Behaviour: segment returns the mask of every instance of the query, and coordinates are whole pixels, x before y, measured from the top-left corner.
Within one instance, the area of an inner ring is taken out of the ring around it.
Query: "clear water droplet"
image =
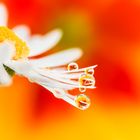
[[[78,68],[78,64],[73,62],[74,63],[70,63],[67,68],[69,70],[67,71],[77,70]]]
[[[76,95],[75,102],[78,108],[82,109],[83,110],[87,109],[90,105],[91,102],[90,101],[89,97],[84,94],[81,94],[77,96]]]
[[[86,74],[93,75],[94,73],[94,69],[92,68],[87,68],[85,71]]]
[[[93,76],[92,75],[88,75],[87,73],[87,75],[85,74],[83,75],[81,75],[79,79],[79,85],[82,86],[94,86],[95,84],[95,80]]]
[[[85,92],[86,90],[87,89],[83,87],[79,87],[79,91],[81,92]]]

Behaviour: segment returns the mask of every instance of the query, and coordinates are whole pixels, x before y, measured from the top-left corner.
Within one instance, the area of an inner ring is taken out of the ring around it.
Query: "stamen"
[[[74,72],[75,73],[79,73],[83,72],[81,73],[85,72],[85,69],[92,68],[93,69],[97,67],[97,65],[92,66],[88,67],[75,70],[71,71],[63,71],[62,73],[70,74]]]
[[[86,87],[90,86],[94,86],[95,82],[95,80],[93,76],[86,74],[85,74],[81,75],[81,77],[79,79],[79,85],[82,86],[86,86]]]
[[[7,40],[11,41],[15,43],[16,53],[13,59],[15,60],[25,58],[29,55],[29,49],[24,41],[21,40],[13,31],[6,27],[2,26],[0,26],[0,42],[2,42],[6,40]]]

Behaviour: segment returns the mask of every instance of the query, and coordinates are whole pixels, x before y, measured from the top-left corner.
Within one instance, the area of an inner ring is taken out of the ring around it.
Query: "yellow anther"
[[[15,60],[24,58],[28,57],[29,53],[29,49],[24,41],[21,40],[13,31],[6,27],[2,26],[0,26],[0,42],[2,42],[6,40],[12,41],[15,45],[16,53],[14,57],[12,58]]]

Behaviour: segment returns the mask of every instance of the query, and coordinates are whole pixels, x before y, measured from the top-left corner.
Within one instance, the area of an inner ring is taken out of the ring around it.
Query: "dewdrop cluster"
[[[79,91],[83,93],[87,91],[86,90],[90,85],[90,87],[94,87],[95,85],[95,78],[93,76],[94,72],[93,68],[87,68],[83,71],[85,72],[81,74],[79,78]],[[75,102],[78,108],[80,108],[84,110],[85,109],[87,109],[90,105],[90,101],[89,97],[84,94],[80,94],[75,97]],[[75,63],[70,63],[68,66],[68,71],[78,71],[78,65]]]

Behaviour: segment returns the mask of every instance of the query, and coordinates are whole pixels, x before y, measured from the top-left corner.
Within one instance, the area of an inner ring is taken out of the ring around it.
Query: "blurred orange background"
[[[84,55],[77,63],[82,67],[97,64],[99,64],[95,71],[96,83],[96,90],[87,90],[87,95],[90,96],[92,103],[90,108],[85,111],[81,111],[75,108],[63,101],[55,98],[50,92],[39,86],[30,82],[24,78],[18,76],[14,77],[14,83],[9,87],[0,87],[0,140],[44,140],[48,139],[55,140],[119,140],[140,140],[140,58],[140,0],[54,0],[0,0],[2,2],[7,6],[9,14],[9,27],[11,28],[19,24],[26,24],[32,29],[32,34],[37,33],[43,34],[55,28],[62,28],[64,35],[60,43],[52,50],[47,53],[50,53],[72,47],[78,46],[84,51]]]

